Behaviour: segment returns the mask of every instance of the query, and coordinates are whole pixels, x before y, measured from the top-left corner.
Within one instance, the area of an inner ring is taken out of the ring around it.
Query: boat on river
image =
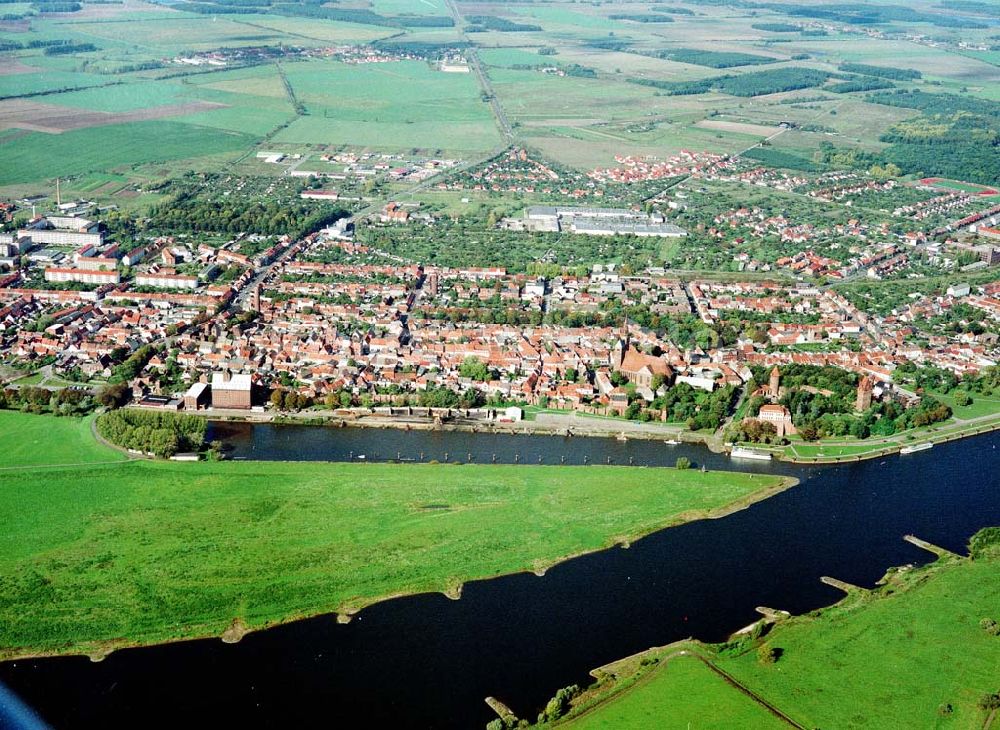
[[[730,458],[737,458],[757,460],[768,461],[772,459],[771,453],[764,451],[757,450],[744,447],[734,447],[730,453]]]
[[[910,454],[931,449],[934,445],[928,441],[924,443],[905,446],[901,448],[900,453],[902,455]]]
[[[679,445],[682,442],[676,439],[666,439],[662,442],[666,445],[671,446]]]

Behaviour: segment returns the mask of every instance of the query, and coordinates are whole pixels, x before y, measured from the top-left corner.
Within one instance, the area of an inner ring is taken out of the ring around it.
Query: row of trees
[[[699,80],[675,82],[650,79],[629,79],[634,83],[655,87],[671,95],[691,95],[708,93],[714,91],[741,97],[751,97],[820,86],[829,79],[830,74],[826,72],[804,67],[788,67],[734,75],[725,75]]]
[[[123,409],[109,412],[98,417],[97,426],[99,433],[107,440],[119,446],[147,453],[152,453],[161,458],[168,458],[181,451],[196,451],[202,447],[208,423],[197,416],[156,411],[144,411]]]
[[[662,51],[656,54],[660,57],[679,62],[715,68],[726,68],[751,65],[763,65],[777,62],[779,59],[767,56],[729,51],[712,51],[690,48],[680,48],[678,49]]]
[[[0,392],[0,409],[14,409],[36,414],[49,413],[59,416],[68,416],[83,415],[92,411],[97,405],[97,401],[85,390],[74,388],[65,388],[57,391],[39,387],[26,386],[19,388],[8,388]]]
[[[121,362],[112,369],[112,374],[109,380],[112,384],[127,383],[138,376],[156,353],[156,348],[151,345],[144,345],[128,356],[127,348],[116,348],[112,353],[112,358]]]
[[[922,77],[922,73],[915,69],[891,67],[887,66],[878,66],[866,64],[845,62],[839,65],[839,70],[852,73],[888,79],[899,80],[905,81],[918,79]]]

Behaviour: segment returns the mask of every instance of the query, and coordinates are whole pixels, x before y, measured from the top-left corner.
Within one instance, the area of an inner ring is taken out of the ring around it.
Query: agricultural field
[[[184,463],[135,461],[89,468],[0,471],[0,512],[11,517],[0,539],[0,568],[5,588],[0,595],[0,655],[99,651],[116,646],[153,643],[180,637],[219,635],[237,618],[250,630],[325,611],[353,612],[385,596],[428,591],[457,591],[464,581],[549,566],[563,559],[759,498],[787,484],[782,478],[730,473],[616,467],[354,464],[256,462]],[[80,430],[89,429],[89,422],[0,412],[6,435],[4,465],[59,463],[66,459],[108,461],[107,451],[93,444],[89,458],[81,458]],[[66,438],[60,451],[38,449],[39,434],[53,435],[53,427]],[[43,588],[33,579],[39,569],[48,576]]]
[[[280,143],[340,145],[350,144],[383,149],[419,149],[485,153],[499,144],[500,139],[488,106],[480,99],[479,90],[472,75],[443,73],[420,61],[410,61],[354,67],[335,62],[317,61],[286,66],[285,73],[294,94],[305,105],[306,113],[276,135],[274,141]]]
[[[0,176],[0,193],[35,192],[62,176],[69,191],[86,191],[72,176],[124,172],[135,185],[153,183],[161,176],[252,158],[255,150],[358,149],[484,158],[505,143],[476,73],[441,73],[434,61],[473,43],[516,143],[530,147],[554,161],[583,170],[609,165],[620,155],[666,156],[684,150],[735,154],[758,144],[782,121],[796,126],[772,140],[773,147],[809,160],[823,141],[873,154],[896,151],[904,173],[939,173],[926,153],[888,144],[883,137],[900,122],[920,121],[927,111],[869,102],[870,77],[840,71],[843,64],[912,69],[920,76],[879,82],[901,88],[1000,100],[1000,69],[991,53],[958,46],[990,42],[990,29],[948,24],[931,0],[917,2],[910,19],[884,24],[884,37],[828,22],[814,12],[822,0],[752,9],[734,5],[694,2],[589,5],[555,0],[521,5],[459,2],[460,24],[451,28],[450,9],[442,0],[374,0],[312,17],[268,11],[210,14],[130,0],[122,5],[87,5],[74,14],[38,14],[0,27],[0,103],[0,148],[16,163]],[[36,156],[38,135],[118,136],[133,129],[142,144],[115,150],[104,160],[85,153],[71,163],[48,155]],[[419,58],[385,63],[343,63],[336,49],[369,45],[404,48]],[[262,56],[212,66],[191,56],[265,49]],[[156,140],[147,133],[152,121],[172,125]],[[205,148],[193,150],[186,140],[202,134]],[[64,53],[45,45],[60,43],[80,50]],[[98,188],[98,199],[113,200],[111,188]],[[962,177],[989,184],[996,181],[971,175]],[[22,170],[22,160],[34,156],[34,165]]]
[[[56,135],[32,132],[3,144],[4,164],[0,170],[0,185],[30,182],[49,176],[73,176],[100,170],[128,170],[139,164],[196,158],[213,159],[219,162],[230,159],[253,143],[253,138],[238,133],[209,130],[172,121],[151,121],[122,125],[113,125],[75,130]]]

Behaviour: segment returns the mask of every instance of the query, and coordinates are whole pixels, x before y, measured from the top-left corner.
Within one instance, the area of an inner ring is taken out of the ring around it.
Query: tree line
[[[737,75],[725,75],[705,79],[679,82],[633,78],[628,80],[633,83],[654,87],[670,95],[694,95],[712,92],[719,92],[741,97],[751,97],[820,86],[830,78],[830,74],[826,72],[804,67],[790,67],[788,68],[772,69]]]

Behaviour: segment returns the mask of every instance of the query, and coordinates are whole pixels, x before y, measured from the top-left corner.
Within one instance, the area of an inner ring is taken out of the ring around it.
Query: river
[[[252,634],[233,646],[209,639],[117,652],[98,664],[76,657],[18,661],[0,665],[0,678],[56,727],[131,727],[153,724],[290,727],[480,728],[494,716],[482,700],[492,694],[530,719],[562,685],[587,683],[589,669],[640,650],[691,636],[714,642],[757,619],[754,608],[761,605],[801,613],[835,602],[842,594],[818,580],[825,575],[870,587],[890,566],[926,562],[933,556],[901,540],[908,532],[960,553],[970,535],[983,526],[1000,524],[999,434],[995,433],[945,444],[917,454],[822,468],[729,460],[697,445],[667,446],[660,442],[532,436],[230,424],[214,424],[212,437],[225,439],[236,458],[279,459],[419,459],[491,461],[542,463],[600,463],[671,464],[682,454],[698,465],[797,475],[802,484],[725,518],[692,523],[655,533],[630,546],[584,556],[550,569],[544,577],[523,574],[466,584],[459,602],[434,593],[392,600],[364,609],[346,626],[327,615]]]

